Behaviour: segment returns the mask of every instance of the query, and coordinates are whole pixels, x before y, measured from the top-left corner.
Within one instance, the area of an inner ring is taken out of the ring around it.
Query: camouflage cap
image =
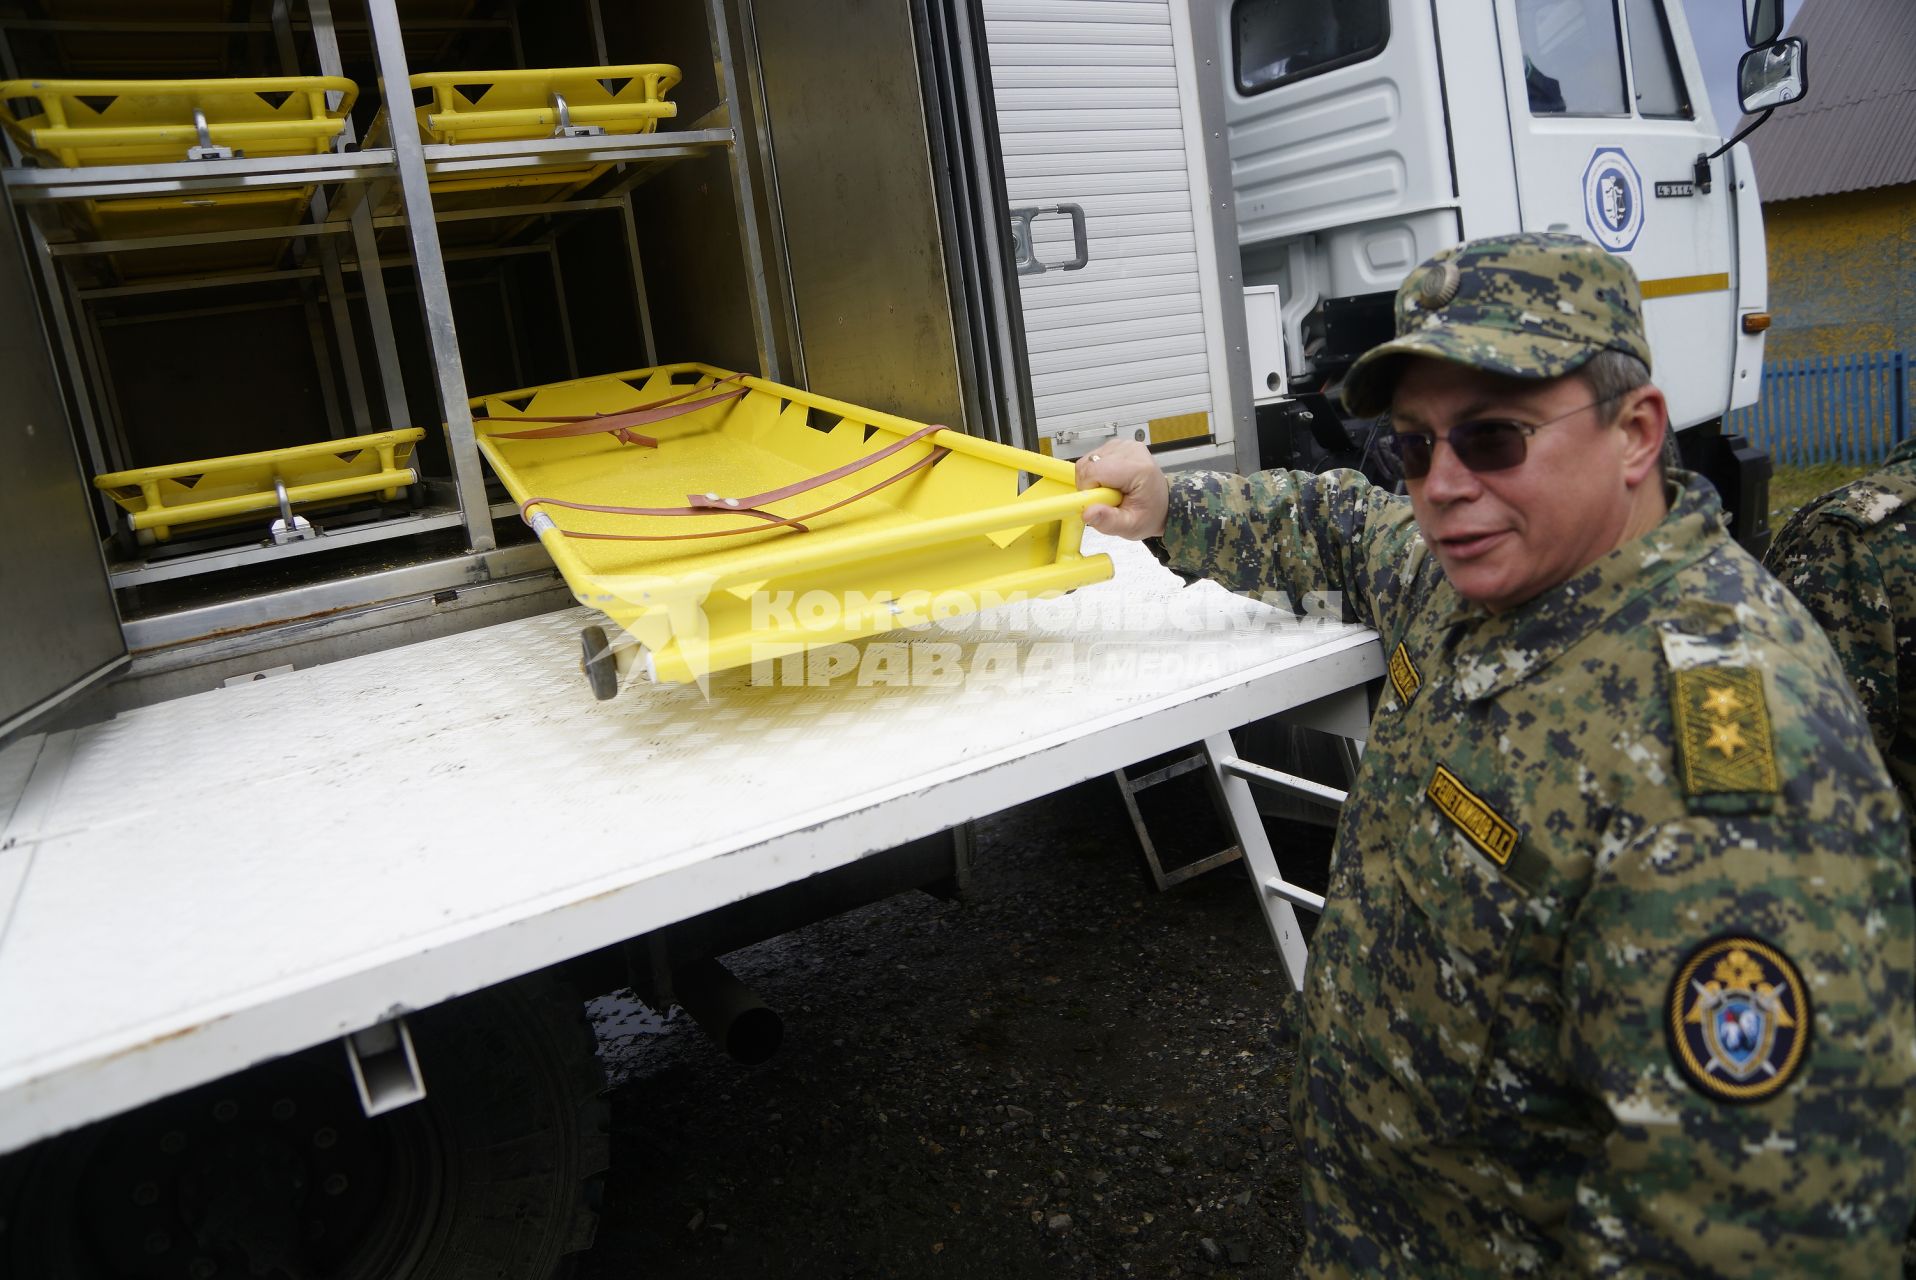
[[[1618,257],[1577,236],[1549,233],[1523,233],[1475,240],[1439,252],[1410,274],[1395,294],[1396,338],[1365,353],[1349,370],[1342,389],[1346,408],[1367,417],[1387,409],[1404,356],[1426,356],[1518,378],[1550,379],[1572,372],[1602,350],[1625,351],[1650,366],[1651,354],[1644,334],[1640,288],[1632,268]]]

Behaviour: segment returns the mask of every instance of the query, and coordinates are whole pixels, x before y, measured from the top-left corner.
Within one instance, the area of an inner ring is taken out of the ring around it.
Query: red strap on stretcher
[[[943,425],[932,425],[912,433],[875,452],[819,475],[750,497],[724,499],[715,494],[688,495],[688,506],[671,508],[630,507],[582,503],[550,498],[532,498],[521,504],[521,517],[530,523],[533,506],[550,506],[606,514],[655,517],[676,517],[735,513],[799,531],[807,531],[806,522],[877,492],[941,460],[951,450],[941,446],[901,470],[855,494],[801,516],[789,517],[760,509],[766,504],[792,497],[851,475],[943,429]],[[554,526],[565,537],[594,540],[659,541],[731,536],[764,530],[764,524],[731,529],[669,535],[643,535],[581,532]]]
[[[516,416],[509,421],[561,424],[531,430],[489,433],[492,439],[551,439],[610,433],[622,443],[657,447],[657,440],[637,433],[632,428],[662,421],[745,395],[747,388],[739,387],[715,394],[701,395],[742,377],[742,373],[735,373],[715,382],[687,389],[675,395],[629,409],[594,415]],[[702,397],[686,402],[691,395]]]

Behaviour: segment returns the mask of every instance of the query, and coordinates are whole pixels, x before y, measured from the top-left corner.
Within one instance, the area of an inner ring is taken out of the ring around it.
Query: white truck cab
[[[1688,462],[1718,483],[1745,542],[1762,541],[1768,462],[1720,429],[1726,412],[1754,402],[1760,380],[1766,286],[1763,233],[1749,153],[1740,143],[1725,151],[1683,8],[1670,0],[1497,0],[1489,4],[1433,4],[1418,0],[1235,0],[1219,7],[1231,171],[1245,284],[1280,287],[1285,361],[1296,396],[1263,412],[1260,430],[1282,462],[1290,427],[1302,423],[1335,438],[1338,415],[1328,401],[1352,360],[1391,332],[1391,295],[1404,276],[1429,253],[1461,240],[1510,231],[1559,231],[1583,236],[1626,258],[1641,280],[1656,375]],[[1777,46],[1778,7],[1752,0],[1745,27],[1753,45]]]

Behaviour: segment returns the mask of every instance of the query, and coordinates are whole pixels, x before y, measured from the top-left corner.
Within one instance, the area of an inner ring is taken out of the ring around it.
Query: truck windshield
[[[1388,0],[1236,0],[1232,12],[1233,52],[1238,90],[1244,94],[1256,94],[1302,77],[1368,58],[1382,50],[1388,38]]]
[[[1525,81],[1530,110],[1535,115],[1627,115],[1619,26],[1613,0],[1517,0],[1518,23],[1524,58]]]

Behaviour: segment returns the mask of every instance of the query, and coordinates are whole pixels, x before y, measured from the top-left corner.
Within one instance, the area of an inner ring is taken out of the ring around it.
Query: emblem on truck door
[[[1642,181],[1634,165],[1619,147],[1601,147],[1594,152],[1584,174],[1583,191],[1586,222],[1594,238],[1605,247],[1615,252],[1624,252],[1632,248],[1642,229],[1644,218]]]

